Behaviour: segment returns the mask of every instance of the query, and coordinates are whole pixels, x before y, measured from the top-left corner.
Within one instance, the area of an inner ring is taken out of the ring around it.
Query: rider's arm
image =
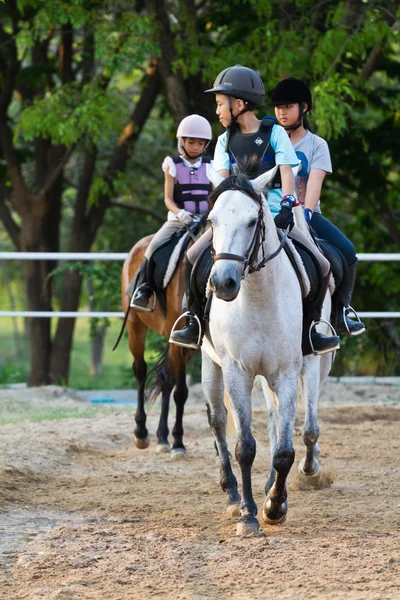
[[[304,209],[309,208],[313,213],[320,198],[321,191],[324,179],[326,175],[326,171],[319,169],[312,168],[309,174],[306,189],[305,199],[304,204]]]
[[[219,136],[216,144],[214,153],[213,166],[220,176],[224,178],[228,177],[230,173],[230,161],[229,154],[225,151],[226,144],[226,140],[227,132],[226,132],[220,136]]]
[[[164,195],[164,201],[166,206],[172,213],[176,214],[180,209],[176,204],[173,199],[174,195],[174,178],[170,175],[168,166],[166,166],[165,171]]]
[[[281,164],[279,167],[281,176],[282,192],[282,196],[290,195],[294,196],[294,188],[295,180],[291,164]]]

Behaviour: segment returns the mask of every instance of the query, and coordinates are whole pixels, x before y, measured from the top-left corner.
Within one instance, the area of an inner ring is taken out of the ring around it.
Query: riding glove
[[[189,226],[192,222],[194,218],[194,215],[184,209],[180,209],[175,215],[184,225]]]
[[[285,195],[281,202],[281,207],[280,211],[274,219],[276,226],[281,229],[285,229],[289,226],[291,230],[294,226],[294,218],[292,210],[294,205],[296,204],[296,200],[293,196],[289,195]]]
[[[309,225],[311,224],[311,220],[313,212],[312,209],[308,208],[305,208],[304,211],[304,216],[307,223]]]

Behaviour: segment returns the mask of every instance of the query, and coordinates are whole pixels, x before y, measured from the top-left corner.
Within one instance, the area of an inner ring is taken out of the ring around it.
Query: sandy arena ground
[[[154,407],[148,420],[152,441],[150,448],[140,452],[131,443],[135,409],[131,406],[90,408],[93,414],[87,415],[88,404],[68,392],[55,387],[26,390],[0,390],[0,418],[16,418],[29,407],[30,419],[0,426],[0,463],[0,600],[140,600],[145,599],[180,600],[254,600],[270,598],[277,600],[398,600],[400,596],[400,387],[376,385],[358,386],[329,383],[322,396],[320,414],[320,440],[325,486],[313,490],[297,478],[297,464],[304,454],[301,437],[302,411],[300,406],[294,439],[297,458],[289,480],[289,511],[286,523],[276,528],[262,524],[259,537],[239,538],[235,535],[236,523],[225,514],[225,498],[219,486],[219,472],[199,386],[192,386],[185,422],[187,459],[179,462],[155,453],[158,406]],[[264,412],[256,398],[254,419],[258,450],[253,472],[254,496],[261,510],[269,459]],[[47,410],[63,408],[75,416],[58,420],[32,420]]]

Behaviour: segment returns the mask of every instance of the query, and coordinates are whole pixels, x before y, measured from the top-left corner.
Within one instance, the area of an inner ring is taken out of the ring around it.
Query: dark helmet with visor
[[[292,77],[290,77],[279,82],[273,91],[270,105],[275,106],[289,104],[307,104],[307,110],[303,112],[311,111],[312,107],[312,98],[311,91],[307,84],[300,80]]]
[[[206,93],[222,94],[242,100],[254,107],[262,106],[265,101],[265,92],[264,85],[259,75],[253,70],[238,64],[234,66],[226,68],[217,76],[211,89],[206,90]]]

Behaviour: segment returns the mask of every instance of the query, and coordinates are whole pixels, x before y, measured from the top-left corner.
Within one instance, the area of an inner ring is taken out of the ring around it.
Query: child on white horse
[[[311,311],[305,316],[304,325],[308,332],[313,322],[319,321],[321,315],[322,303],[326,293],[330,271],[330,264],[314,244],[295,226],[292,209],[297,203],[294,193],[294,177],[292,168],[298,166],[299,162],[284,128],[276,124],[273,118],[265,118],[260,121],[256,116],[254,110],[265,102],[264,85],[259,75],[253,70],[240,65],[225,69],[218,75],[212,88],[205,92],[215,94],[217,106],[216,112],[220,121],[227,131],[218,138],[214,156],[214,168],[224,179],[235,172],[235,164],[242,159],[255,155],[265,170],[279,166],[278,175],[272,188],[268,193],[268,203],[273,214],[277,212],[275,219],[276,227],[284,229],[291,227],[290,236],[309,248],[320,264],[325,282]],[[190,274],[192,266],[204,247],[210,242],[212,234],[211,228],[187,251],[187,259],[185,267],[185,288],[190,312],[185,329],[172,331],[170,342],[187,347],[198,348],[199,330],[196,314],[200,314],[201,309],[197,301],[190,292]],[[325,336],[313,326],[311,330],[312,349],[316,355],[334,351],[339,348],[339,338],[335,336]],[[274,210],[278,197],[279,212]]]
[[[206,172],[206,164],[211,162],[209,158],[203,155],[212,137],[211,125],[205,118],[196,114],[184,118],[179,125],[176,135],[178,142],[179,155],[165,158],[162,167],[165,174],[164,197],[165,204],[168,209],[168,220],[154,236],[147,249],[140,267],[137,283],[137,288],[133,296],[131,306],[139,312],[154,310],[147,307],[153,291],[149,283],[148,266],[150,258],[157,248],[169,240],[178,230],[190,226],[194,219],[208,213],[208,196],[211,191],[211,185]]]
[[[365,332],[365,326],[359,319],[353,320],[346,314],[350,311],[354,312],[350,305],[356,277],[357,261],[356,252],[353,245],[340,230],[321,214],[320,203],[320,196],[324,179],[327,173],[332,173],[332,167],[328,144],[325,140],[311,132],[306,115],[312,108],[312,96],[310,88],[303,81],[293,78],[286,78],[277,85],[272,94],[270,105],[274,106],[276,118],[288,133],[292,144],[301,165],[295,179],[297,197],[303,208],[305,217],[320,239],[328,241],[342,253],[348,265],[348,270],[332,298],[332,323],[339,335],[357,336]]]

